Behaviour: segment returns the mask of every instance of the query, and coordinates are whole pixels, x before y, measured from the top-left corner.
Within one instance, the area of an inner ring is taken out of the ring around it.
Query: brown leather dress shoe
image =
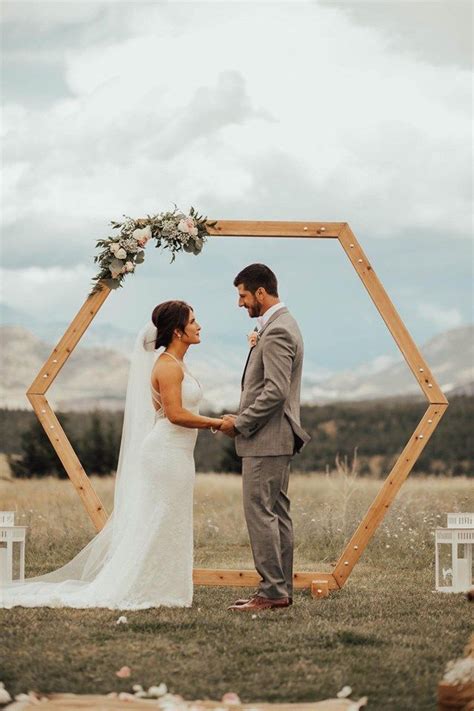
[[[229,607],[228,609],[242,611],[256,612],[268,609],[285,608],[290,606],[289,598],[286,597],[282,598],[267,598],[257,595],[247,602],[239,605],[235,604]]]
[[[245,604],[256,597],[260,595],[259,594],[258,592],[251,594],[248,598],[242,598],[235,601],[231,607],[236,606],[240,606]],[[293,605],[293,598],[289,596],[289,605]]]
[[[257,595],[258,597],[258,592],[256,592],[252,594],[247,598],[243,598],[239,599],[232,604],[234,605],[241,605],[245,604],[256,597]]]

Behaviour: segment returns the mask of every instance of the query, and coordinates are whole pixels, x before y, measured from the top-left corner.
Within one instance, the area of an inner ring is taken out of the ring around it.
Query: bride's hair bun
[[[190,314],[192,307],[184,301],[174,300],[170,300],[157,305],[153,310],[151,320],[156,329],[155,349],[168,346],[173,338],[174,331],[177,329],[184,333],[188,323]]]

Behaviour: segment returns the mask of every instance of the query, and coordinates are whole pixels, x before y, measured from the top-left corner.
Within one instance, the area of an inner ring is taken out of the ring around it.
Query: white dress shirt
[[[281,308],[285,307],[285,304],[282,302],[280,302],[275,304],[271,307],[261,316],[257,318],[257,327],[259,332],[263,328],[271,316],[277,311]]]

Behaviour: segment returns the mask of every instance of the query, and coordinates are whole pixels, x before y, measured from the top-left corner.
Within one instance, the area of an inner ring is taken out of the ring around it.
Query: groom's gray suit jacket
[[[300,451],[311,438],[300,425],[300,394],[304,348],[303,341],[298,325],[286,307],[282,307],[271,316],[259,333],[257,344],[250,350],[242,378],[242,389],[238,416],[234,424],[239,432],[235,439],[236,451],[239,456],[248,457],[290,455]]]

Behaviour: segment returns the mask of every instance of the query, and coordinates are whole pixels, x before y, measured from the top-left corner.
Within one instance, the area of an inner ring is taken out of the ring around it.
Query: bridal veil
[[[73,559],[57,570],[21,581],[0,582],[0,607],[12,607],[16,605],[33,606],[112,607],[126,607],[121,601],[125,600],[134,583],[132,572],[137,561],[137,551],[145,551],[151,532],[144,520],[142,526],[131,531],[128,523],[139,521],[143,504],[139,486],[140,468],[137,464],[137,454],[145,437],[153,429],[155,414],[150,392],[151,371],[158,355],[155,349],[156,329],[150,320],[140,331],[136,339],[131,356],[126,396],[122,434],[115,484],[113,512],[102,529]],[[100,580],[107,562],[111,563],[108,567],[107,580]],[[131,609],[149,606],[146,601],[138,601]]]

